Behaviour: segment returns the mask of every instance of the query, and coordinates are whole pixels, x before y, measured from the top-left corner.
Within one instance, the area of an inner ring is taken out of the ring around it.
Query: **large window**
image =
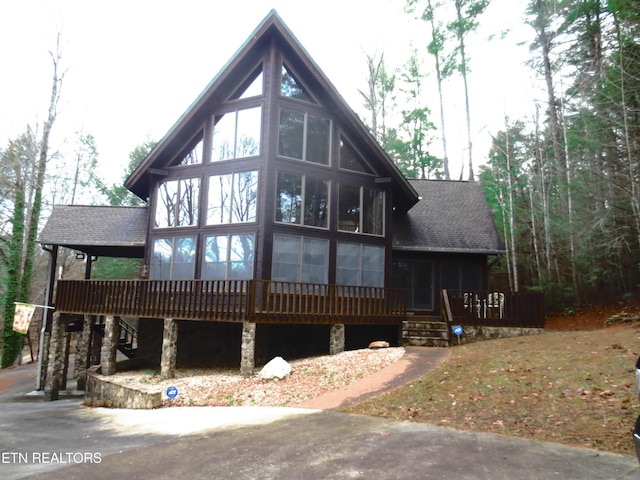
[[[199,204],[200,178],[188,178],[190,179],[172,180],[159,184],[156,197],[155,216],[155,228],[165,228],[185,226],[195,226],[198,222]]]
[[[328,165],[330,152],[330,127],[331,123],[329,119],[290,109],[282,108],[280,114],[278,155],[303,160],[319,164]]]
[[[396,288],[403,288],[407,293],[407,304],[408,308],[420,310],[431,310],[434,308],[433,266],[432,262],[425,261],[398,260],[393,262],[393,286]]]
[[[327,228],[328,222],[328,181],[302,175],[282,172],[278,172],[277,176],[276,199],[276,221],[280,222]]]
[[[210,176],[209,180],[207,213],[207,225],[213,225],[251,222],[256,221],[258,177],[258,171],[248,171],[244,172],[235,172],[227,174]]]
[[[215,117],[215,124],[213,129],[212,152],[211,161],[217,161],[254,156],[260,155],[261,127],[262,122],[261,107],[256,107],[228,112],[222,115]]]
[[[381,246],[342,242],[338,242],[337,246],[336,273],[336,284],[341,285],[369,286],[380,287],[384,287],[384,267],[385,249]]]
[[[153,240],[153,248],[150,267],[150,279],[155,280],[178,280],[193,279],[195,274],[194,268],[195,264],[195,254],[196,250],[195,237],[188,237],[162,238]]]
[[[241,280],[253,278],[254,248],[254,236],[250,234],[248,235],[225,235],[209,236],[205,238],[205,249],[203,261],[202,276],[203,279],[220,279]]]
[[[280,281],[327,284],[328,278],[329,240],[317,239],[305,237],[275,234],[274,239],[272,269],[272,280]]]
[[[338,230],[379,235],[384,235],[384,191],[373,188],[346,184],[339,185],[339,209]]]

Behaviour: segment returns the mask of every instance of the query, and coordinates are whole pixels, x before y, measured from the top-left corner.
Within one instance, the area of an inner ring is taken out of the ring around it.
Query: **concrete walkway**
[[[330,410],[247,407],[196,407],[170,408],[147,411],[115,410],[83,407],[79,398],[65,398],[56,402],[44,402],[36,395],[28,395],[20,380],[21,372],[0,371],[0,478],[5,479],[110,479],[118,478],[191,479],[366,479],[380,477],[387,479],[591,479],[640,479],[640,468],[635,458],[540,442],[346,414]],[[363,396],[393,388],[401,380],[406,381],[426,367],[419,365],[422,352],[437,364],[445,353],[407,351],[405,366],[396,364],[397,374],[394,378],[387,369]],[[353,392],[333,400],[341,405],[355,398]]]

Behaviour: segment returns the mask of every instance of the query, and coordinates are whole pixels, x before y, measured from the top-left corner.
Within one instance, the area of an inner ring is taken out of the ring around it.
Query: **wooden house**
[[[240,362],[243,373],[252,373],[254,365],[277,355],[291,356],[361,347],[380,338],[399,345],[406,315],[439,315],[441,289],[486,291],[489,260],[505,252],[480,186],[472,182],[407,180],[273,10],[125,182],[126,188],[147,202],[147,207],[56,206],[38,241],[55,253],[60,245],[89,255],[144,258],[145,270],[140,280],[104,281],[90,279],[51,281],[50,299],[62,324],[66,315],[84,315],[85,327],[104,320],[107,339],[116,334],[121,318],[138,318],[135,331],[138,357],[156,365],[162,362],[164,375],[170,376],[176,365]]]

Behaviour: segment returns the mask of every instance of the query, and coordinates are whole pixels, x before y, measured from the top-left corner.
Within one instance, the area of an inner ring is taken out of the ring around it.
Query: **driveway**
[[[28,395],[34,384],[24,380],[32,366],[0,371],[0,477],[4,479],[112,479],[117,478],[192,479],[231,478],[235,479],[367,479],[377,477],[388,479],[556,479],[640,479],[640,468],[635,458],[503,436],[459,431],[437,427],[340,413],[332,410],[250,407],[189,407],[152,410],[120,410],[83,407],[81,398],[70,394],[55,402],[43,402],[41,395]]]

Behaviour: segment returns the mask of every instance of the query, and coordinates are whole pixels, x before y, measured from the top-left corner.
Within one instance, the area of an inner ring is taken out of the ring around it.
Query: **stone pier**
[[[64,321],[62,321],[60,313],[54,311],[50,335],[49,358],[47,365],[47,371],[44,389],[44,399],[47,401],[54,401],[59,399],[59,394],[62,384],[62,377],[64,368],[65,340],[65,336],[66,326]]]
[[[101,374],[108,376],[116,373],[116,359],[118,342],[120,334],[120,328],[119,317],[111,316],[106,316],[105,321],[105,330],[101,353]]]
[[[251,322],[243,322],[241,350],[241,360],[240,371],[241,375],[249,376],[253,375],[255,367],[255,356],[256,334],[256,324]]]
[[[330,355],[334,355],[339,353],[344,352],[345,346],[345,328],[344,324],[332,324],[330,332],[330,340],[329,351]]]
[[[161,359],[161,378],[166,379],[175,378],[177,359],[178,324],[173,318],[168,318],[164,320],[164,324],[162,348]]]

